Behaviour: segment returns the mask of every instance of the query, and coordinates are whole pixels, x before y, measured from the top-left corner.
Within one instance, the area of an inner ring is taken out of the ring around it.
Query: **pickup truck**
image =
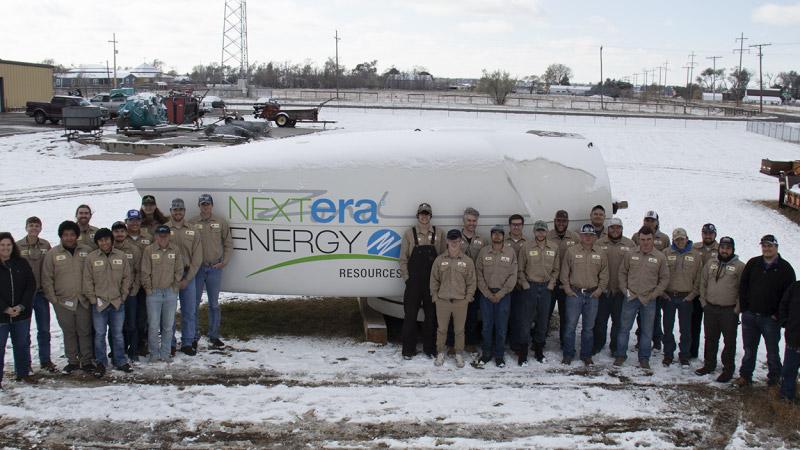
[[[127,101],[127,96],[119,94],[115,95],[112,95],[108,93],[100,93],[88,100],[94,106],[104,107],[108,110],[111,117],[117,116],[119,108]]]
[[[43,124],[48,120],[54,124],[58,124],[62,117],[62,111],[63,107],[80,106],[99,108],[98,106],[92,106],[90,102],[81,97],[71,96],[53,96],[50,102],[26,102],[26,115],[34,118],[37,124]],[[104,111],[103,115],[107,120],[109,116],[107,108],[100,108]]]

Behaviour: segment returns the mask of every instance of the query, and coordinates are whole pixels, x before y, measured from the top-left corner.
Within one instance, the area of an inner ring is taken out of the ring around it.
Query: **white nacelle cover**
[[[557,209],[568,210],[574,229],[586,221],[593,205],[601,204],[610,214],[612,206],[608,175],[599,150],[580,135],[546,132],[456,131],[395,131],[327,133],[213,149],[162,160],[140,167],[134,174],[134,183],[141,195],[154,194],[159,205],[169,205],[173,198],[185,199],[188,219],[199,213],[195,202],[201,193],[211,193],[215,202],[214,213],[229,221],[235,249],[230,264],[224,270],[223,289],[232,292],[340,296],[401,296],[404,286],[398,265],[402,233],[416,222],[417,205],[425,201],[433,206],[432,223],[441,229],[461,228],[464,208],[471,206],[481,211],[479,232],[487,239],[492,224],[507,224],[509,214],[520,213],[526,217],[525,237],[532,236],[531,224],[537,219],[551,222]]]

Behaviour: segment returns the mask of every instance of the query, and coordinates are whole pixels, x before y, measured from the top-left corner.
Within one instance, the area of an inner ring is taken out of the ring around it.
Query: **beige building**
[[[53,67],[49,65],[4,60],[0,59],[0,112],[5,112],[14,109],[24,109],[27,101],[49,101],[53,95]]]

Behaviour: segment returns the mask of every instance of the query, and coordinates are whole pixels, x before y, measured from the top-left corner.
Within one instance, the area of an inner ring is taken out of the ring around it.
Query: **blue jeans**
[[[597,314],[599,300],[591,297],[591,293],[587,292],[585,293],[577,292],[577,296],[567,296],[565,300],[566,318],[566,328],[564,332],[564,342],[562,348],[564,358],[574,358],[576,353],[576,332],[578,320],[582,318],[580,359],[590,358],[592,355],[594,336],[594,326]]]
[[[767,352],[768,368],[768,380],[777,382],[780,378],[782,367],[779,350],[780,334],[780,326],[776,320],[771,317],[746,311],[741,316],[744,353],[739,374],[742,378],[751,379],[756,365],[756,359],[761,338],[763,335]]]
[[[545,344],[548,328],[550,309],[552,302],[552,292],[547,289],[547,283],[530,283],[530,289],[525,293],[530,299],[530,318],[528,323],[532,322],[535,323],[533,341],[536,346],[543,349]],[[525,341],[525,345],[528,346],[530,342],[530,332]]]
[[[654,299],[644,305],[638,298],[624,299],[621,317],[621,326],[619,334],[617,338],[617,350],[614,356],[626,358],[631,330],[638,314],[641,318],[640,341],[638,356],[640,360],[649,360],[652,348],[652,335],[657,303]]]
[[[0,324],[0,381],[2,381],[4,367],[5,351],[9,335],[11,336],[13,351],[15,373],[17,377],[25,377],[29,375],[31,359],[30,350],[30,319],[15,321],[10,324]]]
[[[199,270],[195,278],[196,293],[196,307],[195,311],[199,311],[204,288],[206,288],[208,300],[208,339],[218,339],[221,319],[221,314],[219,304],[219,296],[221,284],[222,273],[222,269],[215,269],[205,264]],[[195,341],[200,338],[199,320],[196,320],[195,331]]]
[[[191,346],[195,340],[195,332],[197,328],[197,314],[196,291],[196,287],[194,279],[187,284],[186,288],[180,290],[179,295],[181,318],[181,347]],[[175,336],[176,326],[174,322],[172,332],[172,347],[177,347],[177,340]]]
[[[125,312],[125,319],[123,329],[124,333],[125,347],[127,351],[127,356],[132,360],[138,361],[139,336],[138,319],[139,298],[137,294],[132,296],[128,296],[124,304]]]
[[[154,289],[151,294],[147,296],[148,332],[148,346],[150,354],[150,363],[157,360],[168,361],[170,357],[171,340],[169,337],[172,331],[177,307],[178,295],[170,288],[164,289]]]
[[[33,302],[33,315],[35,319],[37,330],[37,337],[39,361],[41,365],[51,362],[51,357],[50,344],[51,340],[50,329],[50,304],[44,296],[42,292],[39,292],[34,295]]]
[[[607,339],[609,340],[609,347],[613,356],[617,346],[617,339],[621,325],[621,313],[624,300],[624,296],[620,291],[613,294],[608,294],[604,293],[600,298],[598,304],[598,311],[594,328],[594,338],[593,353],[597,354],[605,347]],[[610,318],[612,324],[609,337],[608,322]]]
[[[92,316],[94,331],[94,347],[95,359],[97,363],[107,367],[108,363],[106,340],[106,333],[108,328],[111,338],[113,363],[115,367],[120,367],[128,362],[125,354],[124,347],[123,327],[125,320],[125,308],[123,304],[118,311],[113,305],[110,305],[102,311],[99,311],[96,305],[92,305]]]
[[[800,367],[800,348],[792,348],[787,345],[785,351],[782,372],[782,382],[780,388],[780,397],[789,400],[795,400],[796,390],[796,381],[798,374],[798,370]]]
[[[652,301],[656,304],[655,310],[654,321],[651,335],[652,337],[652,344],[661,344],[664,336],[664,333],[662,329],[662,316],[663,300],[659,298]],[[641,336],[641,318],[640,316],[636,318],[637,324],[637,331],[636,329],[637,342],[640,346]]]
[[[692,340],[691,324],[693,312],[693,301],[685,301],[685,297],[681,296],[674,296],[667,300],[662,300],[663,320],[664,333],[663,338],[664,352],[664,356],[673,358],[676,347],[676,342],[674,334],[675,315],[678,314],[679,329],[680,333],[679,356],[680,359],[689,359]]]
[[[480,307],[482,322],[482,357],[485,358],[493,353],[495,358],[504,358],[505,352],[505,343],[509,317],[510,313],[510,294],[505,295],[498,303],[493,303],[481,293],[480,300]],[[494,350],[492,353],[492,343],[494,337]]]

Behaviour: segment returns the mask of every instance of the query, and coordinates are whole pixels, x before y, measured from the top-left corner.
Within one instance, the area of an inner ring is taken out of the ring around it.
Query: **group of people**
[[[508,218],[508,235],[504,225],[492,226],[488,240],[476,233],[480,214],[474,207],[464,210],[463,228],[444,231],[431,224],[432,206],[423,202],[417,209],[417,223],[403,234],[399,266],[405,283],[402,356],[409,361],[416,355],[419,330],[417,319],[420,308],[425,312],[421,330],[422,350],[438,366],[442,366],[452,345],[456,367],[465,367],[464,348],[481,344],[481,351],[471,365],[479,369],[494,360],[496,366],[504,368],[507,341],[520,366],[527,366],[530,349],[537,361],[542,362],[551,318],[557,305],[562,364],[571,365],[577,355],[586,366],[594,365],[593,357],[608,345],[616,367],[626,364],[631,331],[636,322],[638,366],[649,371],[653,348],[663,349],[663,366],[668,367],[677,362],[684,370],[690,368],[690,360],[699,356],[700,330],[704,329],[704,362],[694,373],[702,377],[716,372],[720,337],[723,341],[722,370],[715,380],[726,384],[734,378],[738,327],[741,319],[744,351],[736,386],[752,385],[758,347],[763,336],[768,356],[768,385],[779,385],[781,397],[794,400],[800,356],[800,284],[791,265],[779,255],[777,237],[767,234],[760,241],[762,254],[744,263],[736,256],[734,239],[727,236],[718,239],[715,224],[707,223],[701,229],[702,241],[693,243],[684,228],[674,228],[671,238],[660,230],[658,213],[648,210],[640,228],[629,238],[623,235],[623,222],[618,218],[607,219],[605,209],[599,204],[590,211],[590,223],[582,224],[578,232],[570,230],[567,210],[556,211],[552,230],[543,219],[533,223],[533,236],[523,236],[524,217],[516,213]],[[779,347],[781,327],[785,327],[785,355],[781,362]],[[580,352],[576,353],[577,322],[581,321]],[[677,316],[679,339],[674,331]],[[483,324],[478,328],[478,310]]]
[[[224,347],[220,334],[221,315],[218,301],[223,270],[231,258],[233,247],[228,222],[213,213],[213,197],[207,193],[198,198],[199,215],[187,221],[185,203],[179,198],[172,200],[169,217],[160,212],[152,195],[144,195],[140,209],[130,209],[123,220],[114,222],[110,228],[98,228],[91,225],[92,211],[88,204],[77,207],[75,221],[65,220],[58,227],[59,245],[53,246],[41,237],[42,221],[37,217],[27,218],[25,225],[26,236],[16,241],[9,232],[0,233],[0,383],[2,379],[6,343],[11,336],[16,377],[18,381],[36,382],[31,373],[30,329],[32,316],[36,322],[39,362],[42,370],[58,372],[50,356],[50,317],[51,305],[63,334],[64,350],[68,363],[61,371],[68,374],[80,369],[101,378],[110,367],[126,373],[133,371],[130,362],[146,356],[149,362],[169,361],[178,351],[175,320],[178,301],[181,309],[181,334],[180,351],[189,356],[196,355],[200,333],[197,312],[205,289],[208,301],[208,337],[210,347]]]

